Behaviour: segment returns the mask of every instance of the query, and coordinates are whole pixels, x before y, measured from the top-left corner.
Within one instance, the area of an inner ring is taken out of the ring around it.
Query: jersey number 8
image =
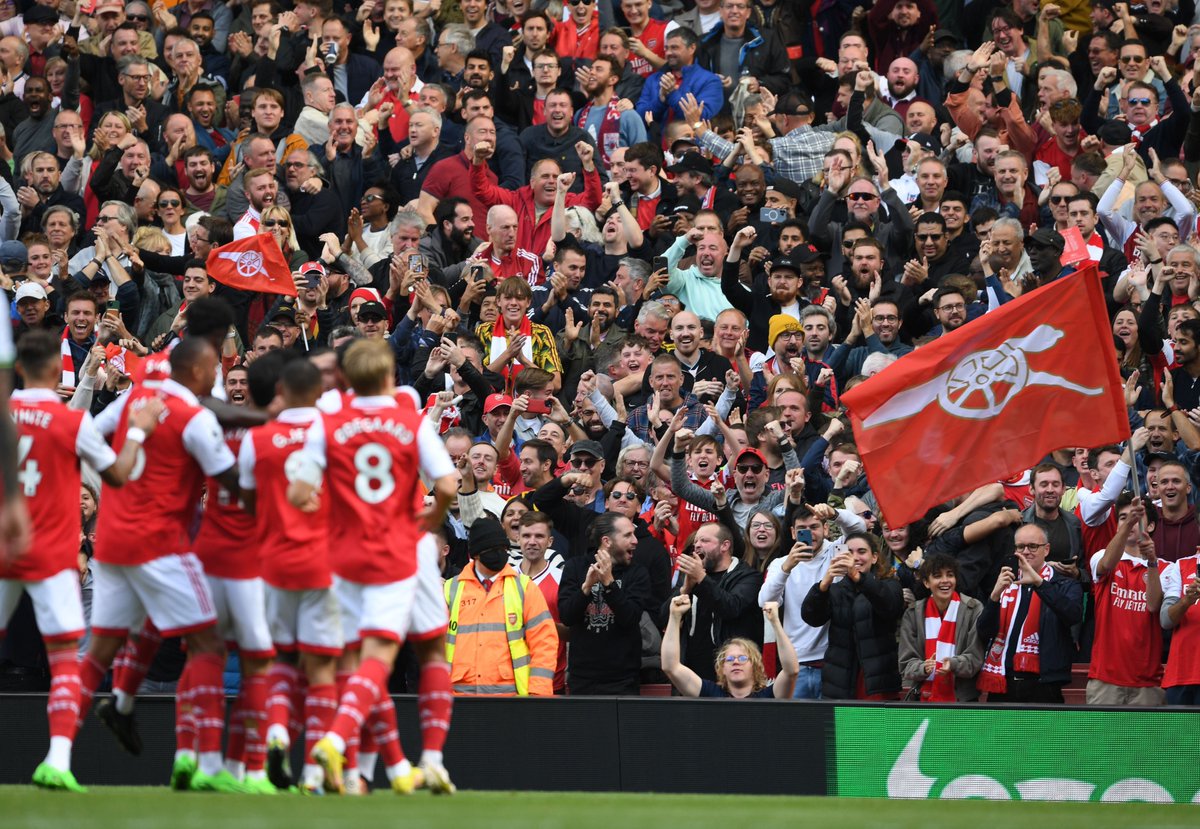
[[[386,447],[377,443],[368,443],[357,450],[354,457],[354,463],[357,474],[355,478],[355,491],[359,498],[366,504],[378,504],[386,500],[395,491],[395,482],[391,468],[392,458]]]

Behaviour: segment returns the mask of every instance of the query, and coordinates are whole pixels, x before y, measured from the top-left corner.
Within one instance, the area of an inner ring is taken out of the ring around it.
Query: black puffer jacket
[[[898,661],[897,627],[905,609],[900,583],[894,578],[880,580],[867,571],[856,584],[846,577],[834,583],[827,592],[821,592],[819,582],[811,588],[801,607],[802,618],[807,624],[817,627],[829,624],[829,642],[822,673],[822,696],[833,699],[853,699],[856,695],[856,678],[861,667],[866,694],[891,694],[901,689]]]

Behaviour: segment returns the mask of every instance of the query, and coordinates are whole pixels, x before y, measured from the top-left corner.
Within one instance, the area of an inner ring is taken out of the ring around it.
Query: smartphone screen
[[[413,273],[422,273],[424,270],[423,260],[420,254],[413,253],[409,254],[408,263],[409,271]]]

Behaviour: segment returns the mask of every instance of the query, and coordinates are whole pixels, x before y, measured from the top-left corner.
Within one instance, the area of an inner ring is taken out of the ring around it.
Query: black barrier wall
[[[580,698],[540,699],[457,699],[445,757],[457,785],[466,789],[826,795],[826,748],[833,739],[833,706],[784,702],[635,698]],[[73,770],[83,785],[166,785],[174,751],[174,700],[170,696],[139,699],[137,714],[145,746],[142,756],[135,758],[123,753],[100,723],[90,716],[76,743]],[[34,768],[44,758],[48,739],[43,695],[0,696],[0,733],[5,735],[6,749],[0,762],[0,784],[27,784]],[[409,757],[419,757],[420,743],[415,696],[395,697],[402,742]],[[381,768],[376,786],[387,786]]]

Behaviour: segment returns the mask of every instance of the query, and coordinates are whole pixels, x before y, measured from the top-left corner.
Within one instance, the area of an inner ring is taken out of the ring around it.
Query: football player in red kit
[[[355,631],[362,642],[360,665],[348,682],[333,725],[309,755],[325,772],[325,791],[343,793],[342,769],[348,741],[357,733],[385,690],[398,650],[408,634],[417,587],[418,543],[424,531],[440,525],[458,485],[455,470],[436,431],[414,407],[397,402],[394,390],[394,357],[387,342],[360,340],[347,349],[341,368],[355,395],[338,414],[321,416],[310,429],[305,447],[293,456],[288,497],[293,506],[314,510],[322,498],[330,499],[331,525],[338,527],[336,555],[331,555],[345,631]],[[420,486],[419,472],[433,482],[434,504],[422,515],[415,514],[414,505]],[[404,793],[414,790],[419,776],[410,767],[392,780],[394,790]]]
[[[80,670],[76,652],[85,627],[80,596],[78,557],[81,526],[79,512],[62,508],[76,500],[81,484],[80,459],[96,469],[107,486],[122,487],[136,465],[145,438],[154,431],[164,407],[160,401],[150,401],[130,416],[128,435],[119,457],[106,443],[87,412],[63,405],[56,390],[61,378],[61,340],[48,332],[34,331],[23,336],[17,355],[17,368],[25,387],[13,393],[10,403],[18,440],[17,480],[32,520],[32,542],[22,556],[0,559],[0,636],[24,591],[32,598],[38,627],[45,642],[51,675],[51,686],[47,707],[51,745],[49,754],[34,774],[33,783],[45,788],[84,792],[70,771],[70,759],[80,701]]]

